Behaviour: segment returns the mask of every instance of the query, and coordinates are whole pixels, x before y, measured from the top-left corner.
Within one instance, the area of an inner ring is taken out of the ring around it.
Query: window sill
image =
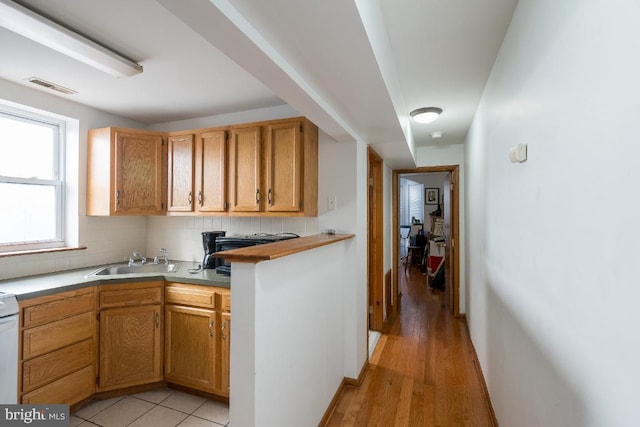
[[[36,249],[19,251],[5,252],[0,252],[0,258],[16,256],[27,255],[39,254],[61,252],[67,251],[84,250],[88,248],[85,246],[78,247],[63,247],[40,249]]]

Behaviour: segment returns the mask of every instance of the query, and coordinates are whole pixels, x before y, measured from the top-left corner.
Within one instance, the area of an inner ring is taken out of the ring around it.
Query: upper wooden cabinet
[[[226,173],[227,131],[225,127],[220,129],[207,129],[187,134],[170,134],[168,138],[168,215],[180,215],[186,213],[213,213],[226,211]]]
[[[168,140],[168,190],[167,211],[172,212],[191,212],[193,209],[193,179],[195,147],[193,134],[185,135],[169,135]]]
[[[226,129],[218,129],[200,133],[197,140],[196,149],[195,187],[196,193],[196,211],[201,213],[210,212],[225,212],[227,208],[226,173],[227,145],[227,135],[228,133]]]
[[[318,130],[314,124],[303,118],[296,118],[258,123],[251,126],[235,126],[231,128],[231,137],[229,147],[229,168],[228,183],[230,195],[230,206],[229,211],[234,214],[258,213],[277,216],[317,216]]]
[[[229,148],[229,173],[228,177],[229,197],[230,212],[259,212],[262,206],[261,202],[264,192],[261,186],[262,142],[260,126],[252,126],[250,127],[232,127]]]
[[[93,129],[89,134],[87,208],[87,215],[141,215],[158,214],[181,215],[280,216],[317,216],[318,158],[318,127],[303,117],[230,126],[165,133],[157,133],[116,128]]]
[[[165,213],[167,157],[164,134],[137,130],[109,127],[89,131],[87,161],[87,215],[161,215]]]
[[[302,192],[303,188],[302,177],[303,160],[302,155],[302,122],[290,122],[267,126],[266,153],[266,177],[267,199],[267,211],[274,212],[299,212],[302,202]]]

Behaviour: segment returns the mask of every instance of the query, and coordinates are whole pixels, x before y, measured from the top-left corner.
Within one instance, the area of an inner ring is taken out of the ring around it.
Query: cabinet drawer
[[[162,303],[162,282],[148,282],[150,283],[126,285],[113,285],[101,286],[100,291],[100,308],[115,307],[137,306],[141,305],[158,304]]]
[[[71,405],[80,401],[94,394],[95,390],[95,374],[92,365],[82,369],[35,390],[22,396],[22,404],[67,404]]]
[[[221,299],[220,306],[220,310],[229,312],[231,309],[231,296],[229,291],[223,291],[220,295]]]
[[[96,331],[95,316],[94,312],[87,312],[44,325],[29,329],[23,331],[22,359],[25,360],[62,348],[74,343],[93,337]]]
[[[165,298],[167,304],[175,304],[215,309],[215,293],[216,288],[207,289],[206,287],[189,286],[179,285],[178,286],[170,285],[165,288]]]
[[[37,388],[81,369],[92,364],[95,359],[95,344],[93,338],[83,341],[33,359],[23,363],[22,372],[22,392],[28,392]]]
[[[37,298],[33,300],[27,300],[22,306],[22,324],[24,328],[36,326],[65,318],[77,314],[93,310],[95,307],[95,292],[94,288],[90,288],[77,291],[66,292],[54,295]]]

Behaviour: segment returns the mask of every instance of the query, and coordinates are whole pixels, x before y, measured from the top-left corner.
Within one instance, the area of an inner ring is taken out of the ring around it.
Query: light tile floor
[[[96,401],[78,411],[71,416],[71,427],[91,427],[96,425],[103,427],[197,427],[217,427],[229,425],[229,414],[228,405],[222,403],[168,388],[163,388],[155,390],[104,400]]]

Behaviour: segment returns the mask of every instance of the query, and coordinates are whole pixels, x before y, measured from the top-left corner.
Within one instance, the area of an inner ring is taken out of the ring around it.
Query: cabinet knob
[[[192,193],[190,190],[188,197],[188,204],[191,205],[192,203]]]
[[[209,322],[209,331],[210,337],[214,337],[213,326],[214,326],[213,324],[213,320],[210,319]]]
[[[268,203],[270,206],[273,205],[273,194],[272,189],[269,189],[268,192]]]
[[[202,192],[201,189],[198,193],[198,202],[200,206],[203,206],[203,201]]]
[[[258,189],[256,189],[256,204],[259,204],[260,202],[260,190]]]

